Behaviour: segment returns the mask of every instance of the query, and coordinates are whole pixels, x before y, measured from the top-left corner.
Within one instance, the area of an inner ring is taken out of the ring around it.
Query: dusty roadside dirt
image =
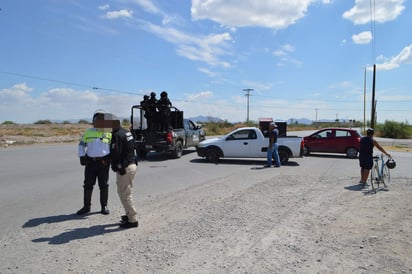
[[[389,190],[373,194],[356,186],[357,176],[335,174],[336,166],[332,162],[325,164],[325,171],[317,175],[306,169],[297,177],[293,168],[282,167],[282,172],[259,172],[259,177],[248,168],[185,190],[138,202],[140,227],[126,231],[118,229],[118,218],[123,210],[113,207],[111,215],[92,214],[83,218],[75,215],[63,215],[29,220],[13,234],[0,236],[0,242],[3,254],[0,260],[0,273],[235,273],[412,273],[412,225],[411,182],[409,178],[398,177]]]

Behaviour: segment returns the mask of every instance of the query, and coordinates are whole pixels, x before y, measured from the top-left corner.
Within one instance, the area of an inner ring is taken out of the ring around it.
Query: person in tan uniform
[[[111,156],[111,167],[114,172],[116,172],[116,179],[118,195],[125,211],[125,215],[121,216],[121,220],[120,228],[131,228],[138,227],[137,212],[134,204],[133,191],[133,182],[137,168],[137,164],[134,143],[134,139],[131,132],[121,127],[120,122],[116,116],[111,114],[111,118],[109,114],[105,119],[110,120],[112,124],[112,136],[110,152]]]

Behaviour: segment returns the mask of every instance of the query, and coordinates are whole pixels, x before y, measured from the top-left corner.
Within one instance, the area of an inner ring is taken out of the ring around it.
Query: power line
[[[84,84],[80,83],[66,81],[53,79],[44,77],[28,75],[26,74],[11,72],[4,71],[0,71],[0,74],[12,75],[15,76],[32,79],[44,81],[53,82],[67,85],[81,87],[99,91],[107,91],[119,93],[131,94],[136,95],[141,95],[134,92],[124,91],[107,88],[94,86],[88,84]]]

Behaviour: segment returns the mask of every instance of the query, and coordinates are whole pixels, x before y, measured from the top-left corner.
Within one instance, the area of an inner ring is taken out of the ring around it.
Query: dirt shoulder
[[[89,124],[19,124],[3,125],[0,125],[0,143],[2,147],[7,147],[11,145],[15,146],[20,145],[42,144],[55,143],[78,142],[84,131],[93,126]]]

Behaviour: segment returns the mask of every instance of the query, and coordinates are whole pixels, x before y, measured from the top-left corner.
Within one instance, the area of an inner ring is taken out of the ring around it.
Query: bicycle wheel
[[[379,187],[380,180],[379,177],[379,170],[377,165],[374,165],[371,170],[371,185],[372,189],[376,192]]]
[[[389,168],[385,165],[384,165],[382,173],[382,182],[385,187],[387,187],[387,184],[391,183],[390,182],[390,172]]]

